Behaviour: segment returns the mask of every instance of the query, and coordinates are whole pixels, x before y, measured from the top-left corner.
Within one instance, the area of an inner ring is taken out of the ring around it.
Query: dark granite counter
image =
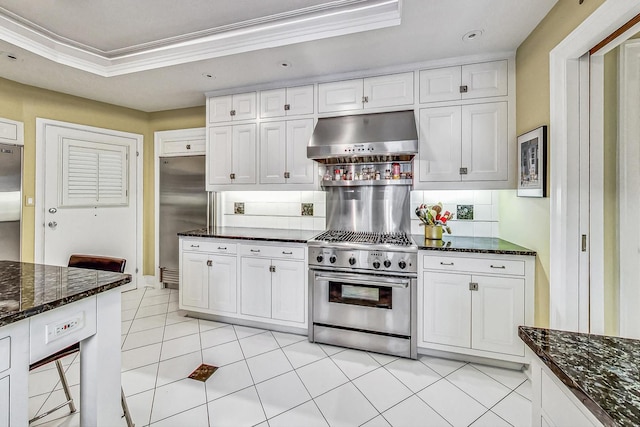
[[[536,256],[536,252],[501,239],[497,238],[471,237],[444,235],[442,240],[431,240],[425,239],[423,235],[414,234],[412,237],[420,250],[433,250],[457,252],[514,255]]]
[[[279,229],[253,228],[232,227],[212,227],[178,233],[179,236],[188,237],[196,237],[219,238],[235,239],[259,241],[268,241],[297,243],[305,243],[312,238],[323,231],[311,230]]]
[[[131,275],[103,271],[7,261],[0,261],[0,327],[82,299],[131,282]]]
[[[629,339],[520,326],[518,335],[542,361],[605,426],[640,426],[640,372],[638,364],[640,357],[640,341]]]

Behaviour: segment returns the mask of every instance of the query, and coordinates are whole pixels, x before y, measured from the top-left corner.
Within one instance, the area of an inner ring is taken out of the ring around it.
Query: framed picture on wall
[[[547,126],[542,126],[517,137],[518,147],[518,178],[517,195],[521,197],[546,197],[546,156],[547,134]]]

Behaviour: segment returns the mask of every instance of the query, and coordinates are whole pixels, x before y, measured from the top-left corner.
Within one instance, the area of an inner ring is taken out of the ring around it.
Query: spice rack
[[[373,186],[396,185],[413,185],[413,177],[412,162],[370,162],[368,163],[354,163],[332,164],[321,165],[319,173],[321,174],[321,186],[326,187],[353,186]]]

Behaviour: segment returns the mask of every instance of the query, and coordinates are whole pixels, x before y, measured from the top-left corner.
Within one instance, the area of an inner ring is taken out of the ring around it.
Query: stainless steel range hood
[[[418,139],[414,111],[406,111],[379,113],[325,118],[320,118],[314,130],[307,148],[307,157],[322,163],[348,163],[397,160],[410,160],[418,153]]]

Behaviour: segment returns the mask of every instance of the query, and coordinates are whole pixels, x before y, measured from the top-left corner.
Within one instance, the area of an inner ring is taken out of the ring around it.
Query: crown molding
[[[323,6],[297,10],[180,36],[105,52],[59,36],[0,9],[0,39],[38,55],[61,64],[105,77],[115,76],[263,49],[316,40],[399,25],[401,21],[401,0],[344,0],[332,2]]]

